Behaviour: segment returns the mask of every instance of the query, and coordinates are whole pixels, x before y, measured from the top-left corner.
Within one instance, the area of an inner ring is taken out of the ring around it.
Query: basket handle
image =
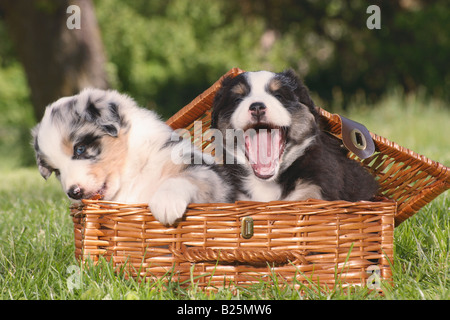
[[[182,249],[175,249],[171,246],[170,250],[175,258],[182,262],[189,262],[194,263],[218,261],[222,262],[233,263],[237,262],[242,263],[270,263],[285,264],[291,262],[295,264],[310,264],[305,257],[305,252],[300,250],[282,250],[278,251],[259,249],[248,250],[246,249],[214,249],[192,248],[187,248],[183,245]]]

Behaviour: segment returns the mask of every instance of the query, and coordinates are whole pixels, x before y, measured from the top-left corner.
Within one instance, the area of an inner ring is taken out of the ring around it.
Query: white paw
[[[164,225],[173,225],[177,220],[182,218],[190,201],[190,197],[188,193],[184,191],[179,188],[174,187],[170,188],[164,187],[159,189],[158,189],[149,202],[149,206],[152,213],[154,217]]]

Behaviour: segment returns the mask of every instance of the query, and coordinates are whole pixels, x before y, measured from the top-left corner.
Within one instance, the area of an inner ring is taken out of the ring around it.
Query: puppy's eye
[[[241,98],[236,98],[234,101],[235,104],[238,104],[244,100]]]
[[[85,153],[86,149],[86,146],[84,145],[78,145],[77,147],[76,145],[74,149],[76,157],[77,156],[80,156]]]
[[[284,97],[280,94],[276,94],[273,96],[279,100],[282,100],[283,98]]]

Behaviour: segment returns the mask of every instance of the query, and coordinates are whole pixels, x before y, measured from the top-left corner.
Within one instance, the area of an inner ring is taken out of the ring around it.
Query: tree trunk
[[[52,1],[44,0],[25,1],[21,0],[1,0],[0,8],[3,12],[9,32],[14,42],[18,56],[24,67],[31,92],[31,98],[37,120],[41,118],[47,105],[63,96],[76,94],[83,88],[88,86],[106,89],[108,85],[105,69],[105,56],[92,0],[79,0],[75,1],[65,0]],[[72,3],[80,7],[80,29],[69,29],[66,22],[72,16],[72,12],[66,13],[67,9]]]

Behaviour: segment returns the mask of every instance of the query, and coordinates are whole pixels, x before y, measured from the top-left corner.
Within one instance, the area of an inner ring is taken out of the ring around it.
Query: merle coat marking
[[[42,176],[47,180],[53,172],[61,183],[63,190],[71,200],[78,201],[99,194],[106,200],[129,203],[148,203],[155,218],[165,224],[172,224],[182,217],[189,202],[225,202],[229,200],[228,186],[223,183],[214,166],[210,160],[201,165],[190,164],[190,160],[196,155],[203,159],[201,152],[193,147],[188,140],[179,138],[154,112],[138,107],[132,99],[115,91],[107,91],[95,89],[85,89],[78,95],[62,98],[48,106],[40,123],[33,129],[34,145],[38,167]]]

